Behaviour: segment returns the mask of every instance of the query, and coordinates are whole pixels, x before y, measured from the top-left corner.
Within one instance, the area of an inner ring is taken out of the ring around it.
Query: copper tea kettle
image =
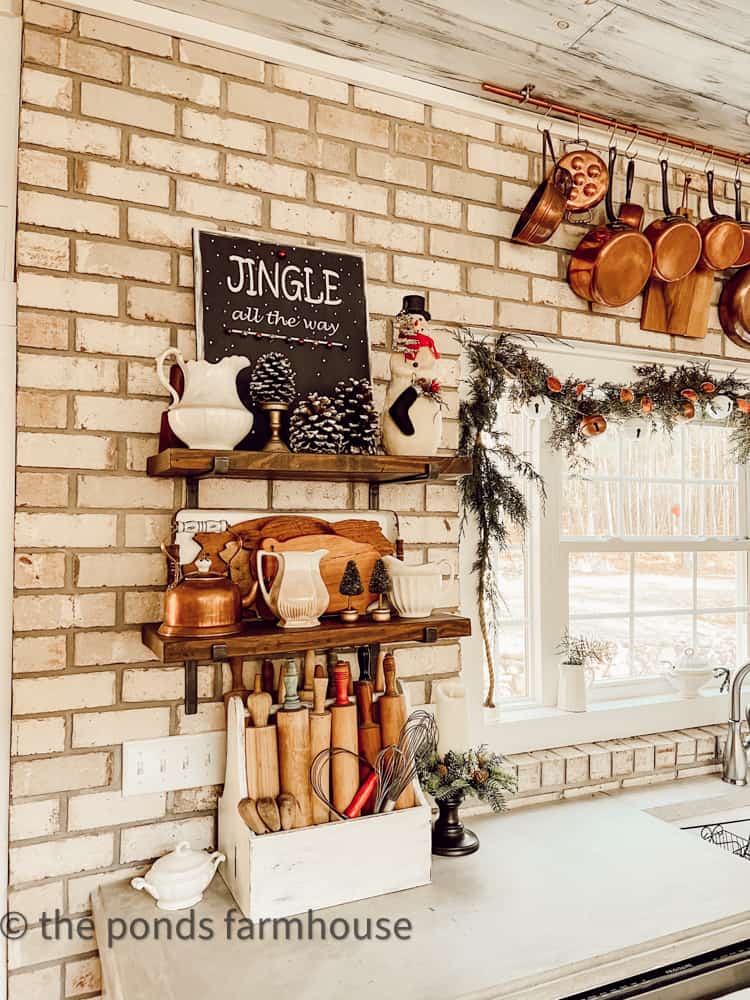
[[[210,557],[202,550],[195,562],[196,570],[185,574],[167,589],[165,596],[164,619],[158,631],[162,637],[181,637],[232,636],[243,631],[241,595],[239,587],[226,575],[212,571]],[[161,547],[168,559],[175,563],[175,556],[164,542]]]

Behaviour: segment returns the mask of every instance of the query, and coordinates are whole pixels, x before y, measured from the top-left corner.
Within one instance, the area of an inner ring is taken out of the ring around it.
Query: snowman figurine
[[[440,396],[440,385],[434,375],[440,355],[427,331],[427,323],[431,318],[425,307],[425,298],[419,295],[406,295],[403,300],[402,308],[397,317],[397,336],[390,362],[391,380],[386,394],[382,422],[382,435],[385,452],[391,455],[426,456],[436,455],[441,442],[443,401]]]

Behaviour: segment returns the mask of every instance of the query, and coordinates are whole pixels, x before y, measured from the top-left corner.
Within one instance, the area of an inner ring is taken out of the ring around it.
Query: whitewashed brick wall
[[[123,799],[120,793],[122,740],[221,729],[227,670],[210,663],[200,668],[198,716],[184,715],[182,670],[160,667],[139,641],[139,623],[159,617],[165,570],[157,547],[181,498],[180,485],[146,478],[145,460],[155,449],[165,397],[153,374],[152,359],[171,343],[194,355],[191,231],[193,224],[362,251],[367,256],[373,369],[382,400],[393,317],[405,292],[426,292],[434,319],[448,409],[443,445],[453,449],[457,440],[457,350],[450,331],[456,324],[536,330],[569,338],[733,355],[712,312],[711,333],[702,343],[640,332],[637,306],[615,313],[586,309],[564,283],[566,257],[581,231],[565,225],[547,247],[535,249],[511,245],[506,238],[540,174],[539,134],[212,48],[27,0],[21,128],[18,258],[18,474],[10,904],[34,919],[44,909],[84,915],[95,886],[140,872],[149,860],[185,838],[198,848],[215,842],[215,788]],[[11,1000],[45,1000],[94,995],[100,988],[96,953],[84,942],[54,946],[34,931],[11,947]],[[454,487],[412,485],[383,488],[381,505],[399,510],[409,561],[447,558],[456,565],[457,499]],[[201,503],[264,510],[366,508],[366,487],[209,481],[201,484]],[[457,644],[398,651],[398,669],[415,704],[430,698],[432,682],[460,669]],[[521,762],[528,791],[558,784],[565,752]],[[653,207],[656,172],[634,191]],[[575,779],[576,750],[566,766],[573,780],[597,780],[595,754],[586,778]],[[447,600],[459,604],[455,579]]]

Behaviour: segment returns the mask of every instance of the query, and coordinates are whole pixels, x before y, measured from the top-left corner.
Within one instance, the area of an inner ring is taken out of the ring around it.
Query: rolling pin
[[[335,667],[338,662],[338,655],[336,650],[332,649],[327,651],[326,659],[328,679],[327,698],[330,699],[335,698],[335,686],[334,675]]]
[[[303,688],[300,694],[301,700],[306,703],[311,703],[314,701],[313,692],[313,682],[315,670],[315,650],[307,650],[305,656],[304,665]]]
[[[262,690],[273,697],[275,693],[274,676],[274,670],[273,661],[269,659],[263,659],[261,670],[262,686]]]
[[[359,753],[365,758],[372,768],[374,768],[377,756],[381,749],[381,735],[380,726],[373,721],[372,714],[373,693],[371,683],[367,681],[358,681],[355,686],[359,721],[358,732],[358,743]],[[360,763],[360,780],[363,781],[369,776],[370,770]]]
[[[261,679],[257,674],[254,683],[255,687],[247,702],[252,724],[245,732],[246,738],[246,758],[248,778],[248,796],[256,800],[260,798],[277,798],[280,788],[276,727],[267,723],[271,706],[271,696],[261,690]]]
[[[281,791],[294,797],[298,804],[294,828],[307,827],[313,823],[312,801],[313,797],[310,776],[311,749],[310,740],[309,711],[300,701],[297,691],[299,679],[296,662],[290,658],[286,663],[283,673],[285,685],[285,699],[276,716],[278,739],[280,781]]]
[[[347,663],[340,661],[336,666],[334,672],[336,692],[336,700],[331,709],[331,743],[333,747],[341,747],[356,755],[358,751],[357,712],[356,705],[350,702],[348,696],[348,688],[350,671]],[[351,803],[359,787],[359,763],[356,757],[345,753],[333,756],[331,764],[332,798],[335,809],[342,813]]]
[[[383,665],[385,678],[385,692],[378,700],[380,724],[383,744],[384,747],[398,743],[401,732],[406,720],[406,708],[404,696],[397,691],[396,668],[394,657],[390,653],[385,656]],[[410,785],[399,798],[396,804],[397,809],[409,808],[415,805],[414,791]]]
[[[381,651],[378,656],[375,672],[374,683],[374,692],[381,695],[385,690],[385,676],[383,667],[384,659],[386,654]]]
[[[326,671],[322,664],[315,667],[313,682],[314,704],[309,718],[310,726],[311,763],[319,752],[331,746],[331,712],[325,709],[325,701],[328,682]],[[316,826],[330,821],[330,811],[314,794],[313,799],[313,821]],[[330,763],[321,774],[321,781],[325,792],[330,797]]]

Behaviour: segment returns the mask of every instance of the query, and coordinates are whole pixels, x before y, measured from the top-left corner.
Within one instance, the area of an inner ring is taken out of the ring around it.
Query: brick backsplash
[[[441,361],[447,407],[443,447],[456,447],[459,355],[452,334],[457,325],[530,330],[577,339],[734,356],[736,349],[720,336],[715,307],[706,341],[687,341],[639,331],[636,308],[589,311],[564,282],[567,257],[582,231],[566,223],[546,247],[528,248],[507,241],[515,218],[540,176],[539,135],[532,129],[518,128],[55,6],[26,0],[20,136],[18,228],[18,443],[10,904],[35,918],[44,909],[84,914],[95,886],[142,871],[143,864],[183,838],[200,848],[215,843],[215,788],[123,799],[120,793],[122,740],[223,729],[222,691],[229,685],[226,665],[201,665],[198,715],[184,715],[182,669],[160,667],[140,642],[139,624],[160,616],[164,566],[157,547],[182,499],[180,485],[145,477],[146,456],[154,452],[166,397],[154,374],[153,358],[171,344],[195,356],[191,240],[193,225],[353,250],[366,255],[375,398],[383,399],[393,316],[406,292],[426,292]],[[710,730],[525,754],[514,758],[525,802],[712,767],[715,751]],[[57,1000],[99,990],[98,962],[85,942],[53,952],[33,933],[11,948],[11,1000]],[[383,488],[381,506],[398,511],[408,561],[447,558],[457,568],[457,493],[453,486],[423,484]],[[359,485],[204,481],[200,503],[257,510],[367,508],[367,490]],[[414,705],[430,700],[433,682],[461,669],[458,644],[398,649],[398,669]],[[644,169],[633,194],[653,206],[657,174]],[[459,606],[456,577],[448,588],[450,606]]]

